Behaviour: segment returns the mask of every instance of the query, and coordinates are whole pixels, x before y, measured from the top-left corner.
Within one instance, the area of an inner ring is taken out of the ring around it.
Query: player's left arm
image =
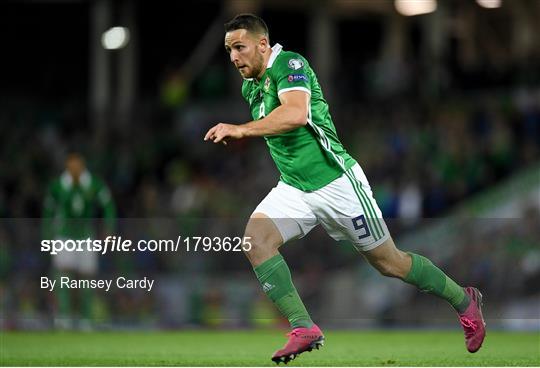
[[[220,123],[211,128],[206,134],[204,140],[211,140],[215,143],[224,142],[229,139],[239,139],[247,137],[255,137],[273,135],[284,133],[306,125],[307,123],[310,94],[301,90],[292,90],[279,95],[281,105],[273,110],[269,115],[259,120],[253,121],[239,125]]]

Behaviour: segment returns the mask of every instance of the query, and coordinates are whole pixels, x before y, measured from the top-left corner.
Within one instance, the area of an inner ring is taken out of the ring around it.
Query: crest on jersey
[[[291,59],[288,61],[288,65],[290,69],[296,70],[302,68],[304,65],[303,61],[299,59]]]
[[[267,76],[264,83],[264,91],[267,92],[268,92],[270,85],[270,78]]]

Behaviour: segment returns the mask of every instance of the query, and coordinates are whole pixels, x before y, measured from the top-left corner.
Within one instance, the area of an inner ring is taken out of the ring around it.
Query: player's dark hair
[[[244,29],[252,33],[265,35],[269,40],[269,33],[268,28],[264,20],[257,16],[253,14],[246,13],[244,14],[240,14],[236,16],[231,20],[224,24],[225,32],[229,32],[234,31],[240,29]]]

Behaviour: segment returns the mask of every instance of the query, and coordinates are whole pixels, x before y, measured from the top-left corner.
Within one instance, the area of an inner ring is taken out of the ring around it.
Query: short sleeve
[[[311,83],[309,73],[309,67],[306,60],[298,54],[288,53],[277,58],[273,66],[273,71],[276,82],[278,96],[286,92],[293,90],[301,90],[311,95]]]

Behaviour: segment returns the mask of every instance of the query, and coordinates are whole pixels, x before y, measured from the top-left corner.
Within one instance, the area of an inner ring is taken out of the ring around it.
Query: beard
[[[257,78],[261,73],[263,69],[263,65],[264,59],[262,54],[258,53],[256,53],[253,60],[251,68],[251,73],[248,74],[250,75],[246,75],[245,78]]]

